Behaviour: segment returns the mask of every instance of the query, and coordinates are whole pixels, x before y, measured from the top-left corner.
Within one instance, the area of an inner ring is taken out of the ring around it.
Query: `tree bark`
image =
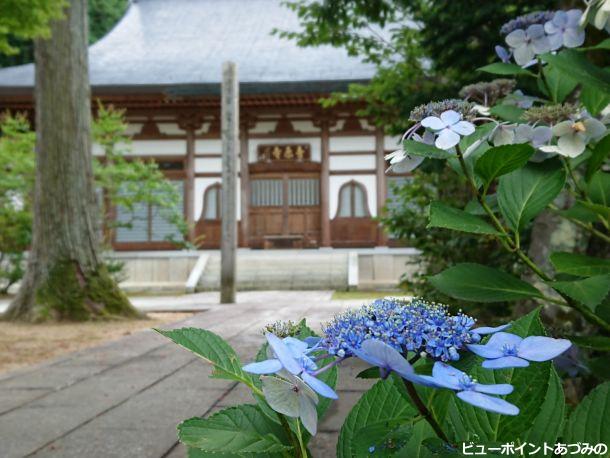
[[[38,39],[35,43],[36,81],[35,95],[36,111],[36,175],[34,203],[33,241],[29,256],[27,270],[18,293],[6,313],[7,319],[35,321],[50,319],[80,320],[116,316],[139,316],[109,274],[99,254],[101,234],[99,220],[99,210],[94,188],[91,152],[91,115],[87,49],[87,0],[71,0],[63,19],[51,23],[51,38],[47,40]]]

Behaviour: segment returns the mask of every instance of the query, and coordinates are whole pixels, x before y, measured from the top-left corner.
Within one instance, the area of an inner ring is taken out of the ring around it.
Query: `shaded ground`
[[[194,313],[148,313],[148,319],[130,321],[91,322],[40,324],[32,324],[0,322],[0,374],[9,371],[36,363],[71,352],[91,347],[129,335],[136,331],[158,327],[164,324],[178,321],[190,317]]]
[[[144,330],[103,345],[76,352],[36,366],[0,375],[0,455],[4,458],[30,456],[107,458],[120,457],[183,458],[186,450],[176,441],[176,424],[189,417],[207,415],[237,402],[254,402],[248,393],[235,383],[206,377],[211,373],[211,368],[189,352],[171,343],[153,331]],[[330,301],[330,292],[272,292],[238,297],[238,304],[207,307],[207,311],[166,327],[194,326],[207,328],[227,339],[245,362],[252,359],[263,340],[261,329],[265,324],[278,320],[298,320],[306,315],[314,328],[337,313],[362,301]],[[351,362],[341,369],[338,388],[340,401],[333,404],[310,446],[315,457],[335,457],[335,446],[340,426],[354,403],[370,385],[370,381],[353,378],[364,366]]]

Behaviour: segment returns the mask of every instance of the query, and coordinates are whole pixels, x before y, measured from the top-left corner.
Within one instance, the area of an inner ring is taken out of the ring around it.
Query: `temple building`
[[[222,62],[230,60],[236,63],[240,82],[240,143],[238,208],[239,246],[255,248],[292,247],[371,247],[389,244],[376,219],[387,199],[390,183],[405,177],[385,175],[384,154],[397,148],[397,139],[388,137],[368,119],[355,116],[359,106],[346,104],[324,110],[318,100],[353,83],[368,82],[375,72],[375,67],[349,55],[342,49],[329,47],[299,48],[294,42],[272,34],[273,29],[294,30],[300,27],[295,13],[275,0],[133,0],[123,18],[105,37],[90,47],[90,79],[93,99],[125,109],[132,141],[131,156],[155,160],[169,181],[173,180],[183,196],[184,217],[193,226],[189,237],[203,248],[218,248],[220,237],[221,161],[220,118],[220,83]],[[117,250],[172,249],[166,238],[174,229],[144,205],[137,224],[117,230],[112,243]],[[25,111],[32,115],[34,72],[33,64],[0,69],[0,110]],[[104,154],[94,144],[94,155]],[[115,218],[125,217],[118,207]]]

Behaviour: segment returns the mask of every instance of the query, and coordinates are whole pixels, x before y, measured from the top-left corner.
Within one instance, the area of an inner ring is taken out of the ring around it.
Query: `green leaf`
[[[367,379],[377,379],[381,378],[380,374],[379,369],[378,367],[370,367],[368,368],[363,370],[356,375],[356,378]]]
[[[590,182],[593,177],[600,168],[610,154],[610,133],[598,141],[592,151],[592,155],[588,162],[585,177],[586,181]]]
[[[446,205],[440,202],[432,202],[429,207],[430,213],[428,228],[436,227],[445,228],[468,233],[484,234],[499,235],[499,232],[483,219],[466,212]]]
[[[527,163],[529,159],[534,153],[533,147],[527,144],[519,144],[515,145],[504,145],[491,148],[484,153],[477,161],[475,165],[475,171],[484,181],[485,192],[496,177],[504,175],[522,167]]]
[[[606,38],[606,39],[595,45],[586,47],[582,47],[577,49],[579,51],[584,51],[605,50],[609,50],[610,48],[610,38]]]
[[[517,75],[530,76],[534,77],[535,75],[531,72],[515,64],[509,63],[494,63],[478,68],[477,71],[489,73],[499,75]]]
[[[583,222],[587,223],[597,221],[596,213],[589,209],[579,201],[576,201],[574,205],[568,209],[557,212],[560,216],[565,218],[574,219]]]
[[[508,301],[534,297],[542,297],[541,293],[532,285],[506,273],[493,268],[473,263],[460,263],[428,279],[434,287],[445,294],[458,299],[480,302],[493,302]]]
[[[580,95],[580,99],[581,103],[585,106],[591,115],[596,116],[610,103],[610,94],[604,93],[598,89],[594,87],[586,85],[583,85]]]
[[[466,212],[475,215],[486,215],[486,212],[480,204],[477,199],[471,199],[466,205],[464,209]],[[491,195],[485,195],[484,199],[488,206],[492,211],[497,212],[498,208],[497,201],[497,197],[496,193]]]
[[[601,351],[610,351],[610,337],[606,336],[598,335],[592,336],[567,336],[567,338],[575,344],[580,347]]]
[[[556,252],[551,254],[550,261],[557,272],[564,273],[577,276],[588,277],[597,275],[610,274],[610,260],[592,257],[580,254],[565,252]]]
[[[337,445],[337,458],[352,458],[356,453],[355,447],[357,438],[357,433],[363,428],[386,421],[390,422],[399,421],[407,422],[417,413],[411,405],[405,402],[400,393],[390,381],[378,381],[369,391],[365,392],[349,413],[341,429]]]
[[[542,60],[552,65],[558,70],[583,84],[597,88],[604,93],[610,93],[610,73],[596,66],[587,60],[586,56],[582,53],[571,49],[566,49],[556,54],[547,53],[540,56]]]
[[[412,155],[425,157],[429,158],[440,159],[447,159],[454,156],[446,151],[435,147],[434,145],[428,145],[424,143],[412,140],[403,140],[403,147],[405,151]]]
[[[213,377],[239,381],[250,386],[254,386],[254,381],[250,375],[242,370],[242,365],[237,355],[231,346],[219,336],[210,331],[197,328],[182,328],[173,330],[164,330],[154,329],[158,332],[173,341],[177,344],[191,351],[214,366]]]
[[[610,207],[605,205],[582,201],[576,201],[580,204],[595,214],[605,219],[610,219]]]
[[[447,424],[453,427],[456,443],[474,440],[478,443],[494,443],[514,440],[515,437],[528,438],[538,441],[554,443],[560,431],[563,417],[564,399],[560,380],[550,362],[532,364],[528,367],[515,369],[487,370],[480,366],[481,359],[477,357],[477,362],[469,372],[472,377],[482,384],[509,383],[514,386],[514,391],[504,399],[520,408],[518,416],[507,416],[490,413],[463,402],[456,397],[452,397],[447,417]],[[522,337],[530,335],[545,335],[539,316],[538,309],[512,323],[511,332]]]
[[[355,438],[352,448],[355,458],[367,458],[371,457],[370,447],[374,447],[374,457],[395,457],[404,456],[405,449],[413,432],[413,427],[409,424],[405,424],[404,419],[386,420],[371,424],[359,429],[354,436]]]
[[[610,174],[601,171],[597,171],[591,178],[586,188],[587,193],[592,202],[606,207],[610,207]]]
[[[549,95],[552,101],[556,103],[562,103],[569,94],[572,93],[578,84],[578,81],[572,78],[567,74],[560,71],[551,65],[544,67],[543,71],[550,93]]]
[[[282,443],[280,437],[286,440],[284,433],[279,425],[269,422],[257,406],[249,405],[241,405],[234,407],[228,408],[217,413],[206,419],[196,417],[185,421],[178,425],[178,433],[180,441],[188,446],[202,450],[209,453],[220,453],[255,454],[284,452],[293,448]]]
[[[502,214],[511,228],[518,233],[524,228],[526,224],[544,209],[560,193],[564,186],[566,178],[565,170],[557,165],[557,161],[548,160],[538,164],[530,164],[507,175],[501,176],[497,193],[499,207]]]
[[[523,122],[522,116],[525,110],[515,105],[505,104],[494,105],[490,110],[490,113],[495,116],[503,120],[515,123]]]
[[[605,298],[610,290],[610,275],[597,275],[582,280],[568,281],[557,281],[548,283],[552,288],[587,306],[594,312],[596,308]]]
[[[610,443],[610,382],[606,382],[596,387],[585,397],[571,414],[565,429],[564,436],[564,442],[571,443],[586,442],[590,444]]]

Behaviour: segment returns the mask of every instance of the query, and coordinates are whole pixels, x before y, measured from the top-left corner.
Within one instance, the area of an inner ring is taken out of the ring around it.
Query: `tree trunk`
[[[36,111],[36,174],[34,206],[33,240],[26,274],[16,297],[11,304],[6,315],[7,319],[36,321],[47,319],[81,320],[114,316],[139,316],[109,274],[99,254],[100,246],[99,210],[94,189],[91,153],[91,116],[87,50],[87,0],[71,0],[63,19],[51,23],[51,38],[47,40],[38,39],[35,43],[36,81],[35,95]]]

